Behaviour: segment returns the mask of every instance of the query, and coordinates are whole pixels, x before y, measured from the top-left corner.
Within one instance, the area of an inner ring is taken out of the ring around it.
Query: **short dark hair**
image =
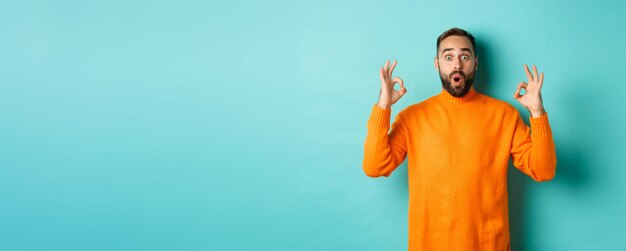
[[[476,55],[475,42],[474,36],[470,33],[462,29],[455,27],[454,27],[442,33],[437,39],[437,49],[436,54],[438,57],[439,48],[441,41],[450,36],[462,36],[467,37],[470,41],[472,45],[472,49],[475,56]]]

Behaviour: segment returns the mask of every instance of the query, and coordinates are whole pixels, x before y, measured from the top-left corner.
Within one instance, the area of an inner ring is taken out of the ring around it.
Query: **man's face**
[[[474,76],[477,69],[478,58],[476,56],[470,40],[463,36],[450,36],[441,41],[435,62],[435,67],[438,71],[441,79],[443,88],[453,96],[458,97],[464,96],[470,89],[473,84]]]

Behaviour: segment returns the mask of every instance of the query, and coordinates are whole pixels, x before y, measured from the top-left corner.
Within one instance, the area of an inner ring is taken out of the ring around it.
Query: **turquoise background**
[[[436,36],[454,25],[471,31],[477,38],[479,59],[478,90],[516,105],[527,122],[529,114],[511,97],[518,83],[525,80],[522,64],[536,64],[545,74],[543,96],[554,134],[558,155],[557,177],[548,183],[537,183],[511,166],[509,170],[512,245],[515,250],[626,250],[626,210],[625,107],[625,1],[427,1],[1,1],[0,10],[0,250],[407,250],[407,173],[406,161],[388,178],[368,178],[361,168],[367,120],[379,93],[378,69],[388,59],[398,59],[395,75],[404,78],[408,92],[393,108],[393,117],[400,110],[440,92],[441,85],[433,64]]]

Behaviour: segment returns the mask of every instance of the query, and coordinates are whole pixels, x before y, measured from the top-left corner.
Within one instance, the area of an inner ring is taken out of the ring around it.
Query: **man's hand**
[[[404,85],[403,80],[398,77],[392,78],[392,73],[398,61],[396,61],[389,67],[390,62],[388,59],[385,66],[380,69],[381,88],[379,100],[377,105],[384,109],[388,109],[400,99],[407,91]],[[400,90],[395,90],[393,87],[397,82],[400,86]]]
[[[527,65],[525,63],[524,68],[528,79],[528,83],[522,82],[517,86],[517,90],[513,96],[518,102],[528,109],[532,117],[538,117],[542,115],[546,112],[543,106],[543,103],[541,95],[541,90],[543,83],[543,73],[539,74],[535,65],[533,65],[533,72],[532,75]],[[523,96],[519,93],[523,88],[526,92]]]

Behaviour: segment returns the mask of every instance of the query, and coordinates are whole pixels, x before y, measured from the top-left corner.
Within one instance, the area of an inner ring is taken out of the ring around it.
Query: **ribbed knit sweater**
[[[408,221],[409,251],[422,250],[510,250],[508,211],[507,175],[509,158],[512,158],[514,166],[537,181],[547,181],[554,177],[556,169],[556,153],[547,113],[537,118],[530,118],[530,129],[523,121],[520,114],[512,105],[480,93],[473,88],[464,96],[457,99],[442,88],[441,93],[416,104],[411,105],[398,113],[390,127],[391,110],[374,106],[367,124],[368,129],[364,147],[363,171],[370,177],[389,176],[404,160],[408,153],[408,180],[409,198]]]

